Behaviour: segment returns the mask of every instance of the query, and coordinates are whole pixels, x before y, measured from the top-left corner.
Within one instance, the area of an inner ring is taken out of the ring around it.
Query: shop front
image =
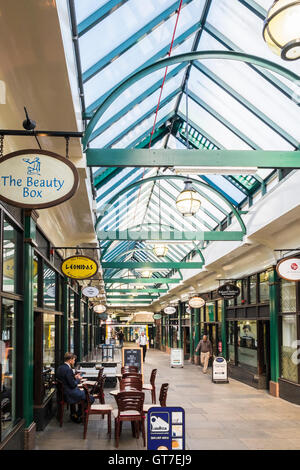
[[[271,375],[270,370],[270,323],[269,319],[270,315],[269,308],[269,274],[267,270],[266,272],[256,274],[236,282],[240,290],[240,294],[235,298],[227,301],[226,315],[227,343],[227,359],[229,363],[230,376],[256,388],[263,389],[269,389],[269,383]]]

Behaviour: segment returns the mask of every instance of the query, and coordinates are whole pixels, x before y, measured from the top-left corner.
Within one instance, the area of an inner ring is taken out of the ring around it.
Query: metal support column
[[[193,363],[194,361],[194,323],[195,325],[194,318],[194,308],[191,308],[190,321],[190,362]]]
[[[200,353],[198,350],[196,353],[196,348],[200,340],[200,309],[198,308],[196,309],[194,309],[195,314],[194,319],[194,329],[195,333],[194,338],[194,363],[198,365],[200,362]]]
[[[226,318],[226,301],[224,300],[222,300],[222,305],[221,332],[222,347],[222,351],[221,355],[227,360],[227,337]]]
[[[33,299],[34,247],[37,246],[35,241],[36,237],[36,219],[35,214],[30,211],[25,211],[25,228],[24,251],[24,340],[23,363],[23,410],[26,428],[28,429],[33,424],[33,407],[34,401],[33,397],[34,367],[34,308]]]
[[[181,348],[183,347],[182,338],[182,313],[183,305],[180,303],[179,302],[178,309],[178,348],[182,349]]]
[[[270,367],[271,371],[270,389],[270,393],[275,396],[279,396],[279,392],[278,379],[280,375],[279,343],[279,321],[278,317],[279,309],[279,283],[278,278],[275,267],[269,272],[269,282],[270,314]]]

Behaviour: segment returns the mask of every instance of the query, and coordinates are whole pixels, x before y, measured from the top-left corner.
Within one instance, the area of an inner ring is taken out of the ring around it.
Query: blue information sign
[[[183,408],[179,407],[151,407],[147,414],[148,450],[185,450],[185,413]]]

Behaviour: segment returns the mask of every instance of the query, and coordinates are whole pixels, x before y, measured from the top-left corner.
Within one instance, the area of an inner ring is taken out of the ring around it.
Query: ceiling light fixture
[[[299,59],[300,55],[300,1],[286,0],[275,0],[274,2],[268,11],[267,16],[264,22],[263,33],[263,38],[272,51],[284,60],[289,61]]]
[[[178,196],[176,200],[176,206],[178,211],[185,217],[192,216],[200,209],[201,203],[200,197],[198,193],[192,186],[192,181],[186,179],[185,186],[182,192]]]

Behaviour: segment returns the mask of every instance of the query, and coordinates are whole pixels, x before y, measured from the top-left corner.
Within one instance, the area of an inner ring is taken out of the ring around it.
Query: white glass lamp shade
[[[176,206],[179,211],[185,217],[194,215],[199,209],[201,204],[200,196],[191,185],[191,181],[186,181],[184,190],[178,195],[176,202]]]
[[[158,257],[164,257],[166,256],[168,251],[168,247],[166,245],[162,244],[155,244],[153,248],[153,250],[154,254]]]
[[[267,16],[264,22],[263,35],[265,41],[273,52],[280,56],[284,60],[295,60],[300,58],[300,1],[286,0],[275,0],[268,12]]]
[[[145,270],[147,269],[143,270],[141,273],[141,276],[144,278],[150,278],[152,275],[152,271],[150,270]]]
[[[102,304],[97,304],[99,305],[94,306],[94,311],[95,313],[99,313],[100,314],[105,312],[106,310],[106,306]]]
[[[193,308],[200,308],[204,306],[205,304],[205,300],[199,296],[193,296],[189,301],[189,306]]]

